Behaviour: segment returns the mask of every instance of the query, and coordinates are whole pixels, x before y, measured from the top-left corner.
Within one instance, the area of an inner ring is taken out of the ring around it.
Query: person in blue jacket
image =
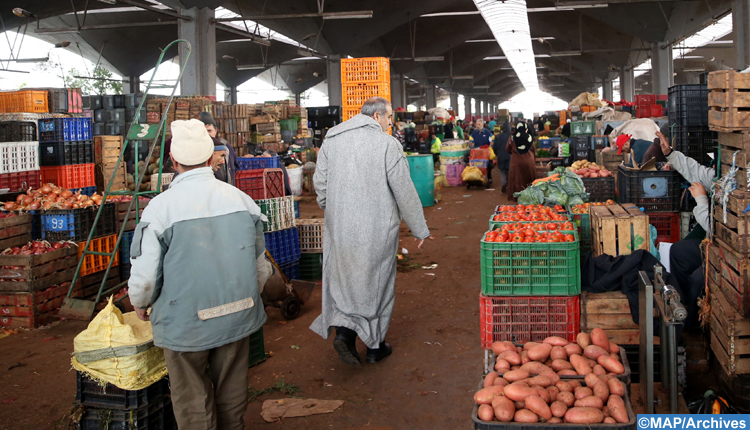
[[[471,139],[474,143],[474,148],[478,148],[484,146],[490,145],[490,141],[492,136],[492,132],[484,127],[484,122],[481,118],[475,121],[475,127],[470,136]]]

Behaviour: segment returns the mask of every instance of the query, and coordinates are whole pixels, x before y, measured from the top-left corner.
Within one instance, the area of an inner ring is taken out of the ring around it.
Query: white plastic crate
[[[286,196],[277,198],[256,200],[256,204],[260,207],[261,211],[268,219],[264,224],[264,232],[272,232],[295,227],[294,196]]]
[[[164,191],[165,186],[170,184],[174,176],[174,173],[162,173],[161,178],[161,184],[162,186],[161,191]],[[157,191],[158,174],[151,174],[151,191]]]
[[[36,140],[31,142],[6,142],[0,143],[0,174],[13,173],[25,171],[39,170],[39,144]]]
[[[323,252],[323,242],[325,227],[325,219],[298,219],[297,224],[299,235],[300,248],[303,253],[318,253]]]

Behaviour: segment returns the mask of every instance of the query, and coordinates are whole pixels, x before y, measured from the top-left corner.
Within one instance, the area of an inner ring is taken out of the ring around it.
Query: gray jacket
[[[129,282],[129,292],[132,305],[141,308],[152,307],[150,317],[153,329],[155,345],[177,351],[201,351],[214,348],[242,339],[260,329],[266,320],[263,304],[258,291],[256,259],[265,251],[262,216],[259,208],[251,198],[233,186],[215,179],[211,167],[193,169],[177,176],[167,191],[154,198],[144,212],[140,222],[137,226],[131,247],[131,276]]]
[[[670,165],[690,183],[699,182],[702,184],[709,195],[713,184],[713,180],[716,176],[716,171],[701,165],[693,159],[686,156],[680,152],[673,150],[667,157]],[[707,196],[698,196],[696,199],[697,206],[692,210],[696,220],[706,232],[710,232],[710,211],[709,200]]]

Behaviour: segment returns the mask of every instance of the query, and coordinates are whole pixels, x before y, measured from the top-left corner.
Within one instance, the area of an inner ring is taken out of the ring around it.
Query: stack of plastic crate
[[[717,147],[718,135],[709,129],[708,114],[709,114],[708,99],[709,90],[707,84],[692,84],[688,85],[677,85],[669,88],[669,123],[673,148],[692,158],[704,165],[708,165],[712,162],[711,154],[715,155]]]
[[[299,235],[297,227],[293,227],[276,231],[264,233],[266,249],[288,279],[300,279],[299,270],[300,250]]]
[[[341,59],[342,104],[343,112],[343,120],[345,121],[360,113],[361,108],[365,101],[372,97],[382,97],[390,101],[391,99],[389,58],[381,57],[369,57],[365,58],[357,58]]]
[[[40,183],[39,160],[39,146],[36,123],[31,121],[2,121],[0,125],[0,188],[10,188],[10,191],[21,191],[30,188],[38,188]]]
[[[298,219],[297,224],[299,232],[299,239],[301,252],[300,265],[300,271],[301,279],[307,281],[318,281],[322,280],[323,249],[325,226],[325,219]]]
[[[76,183],[68,183],[65,176],[60,175],[75,166],[86,171],[93,170],[94,156],[94,147],[91,132],[91,118],[50,118],[38,120],[39,130],[39,163],[43,170],[45,178],[54,176],[57,181],[48,181],[65,188],[89,188],[81,192],[90,196],[95,190],[96,182]]]

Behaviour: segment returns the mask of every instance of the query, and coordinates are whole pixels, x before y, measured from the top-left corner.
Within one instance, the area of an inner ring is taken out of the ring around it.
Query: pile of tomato
[[[544,242],[548,243],[559,242],[575,242],[575,235],[558,230],[550,231],[538,231],[531,228],[524,228],[515,231],[499,229],[496,229],[487,233],[484,238],[484,242],[498,242],[503,243],[507,242],[524,243],[540,243]]]
[[[563,207],[558,205],[553,208],[548,206],[538,205],[535,206],[531,205],[526,206],[522,205],[516,206],[497,206],[496,213],[493,217],[493,221],[507,222],[510,221],[514,222],[519,221],[564,221],[568,220],[568,216],[558,213],[566,211]]]
[[[527,230],[528,229],[536,231],[572,231],[575,227],[571,221],[567,221],[563,222],[535,222],[527,223],[521,222],[509,223],[497,228],[496,230],[507,231]]]
[[[611,199],[604,202],[596,202],[580,204],[575,205],[571,206],[571,212],[575,214],[588,214],[590,206],[607,206],[617,204]]]

